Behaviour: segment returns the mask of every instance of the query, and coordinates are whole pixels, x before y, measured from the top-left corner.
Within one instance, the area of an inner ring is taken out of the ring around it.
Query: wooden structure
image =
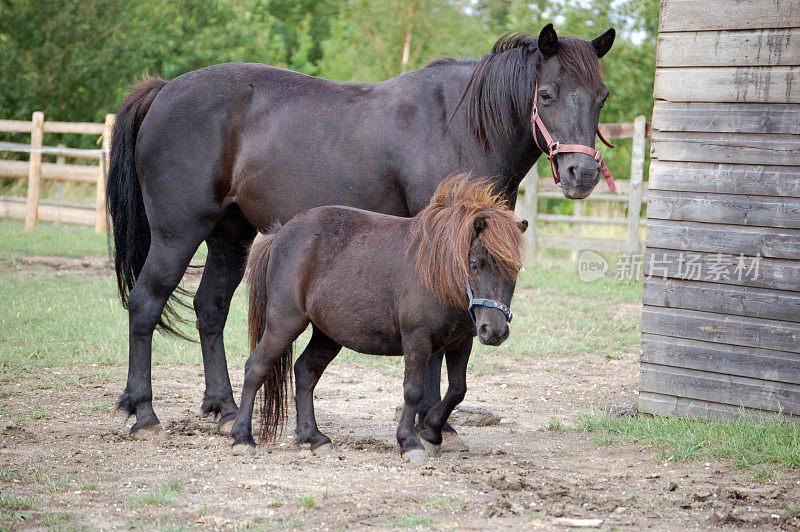
[[[25,218],[25,231],[35,230],[37,220],[60,221],[94,226],[97,233],[105,232],[107,227],[105,196],[105,184],[110,141],[115,115],[107,114],[105,123],[46,122],[42,112],[33,112],[32,121],[0,120],[0,132],[19,133],[30,133],[30,144],[20,144],[0,141],[0,152],[21,152],[30,154],[29,161],[0,159],[0,177],[28,178],[24,211],[19,198],[7,197],[0,198],[0,217],[16,217]],[[95,204],[91,207],[57,202],[42,202],[39,198],[40,186],[42,179],[47,179],[95,184],[96,188]],[[81,149],[43,146],[43,133],[73,133],[102,136],[101,149]],[[60,161],[64,158],[71,158],[97,160],[97,164],[92,166],[71,164],[42,162],[42,154],[58,156]]]
[[[738,415],[742,407],[755,415],[800,417],[800,0],[661,0],[655,86],[643,305],[640,410],[648,413],[701,416]]]
[[[574,210],[572,215],[540,213],[538,209],[538,200],[542,198],[564,199],[563,194],[550,177],[540,179],[533,167],[520,188],[520,197],[517,204],[518,214],[529,222],[530,226],[525,234],[527,246],[526,264],[535,264],[539,248],[561,249],[577,251],[584,250],[638,254],[642,251],[640,228],[645,222],[640,217],[642,203],[648,201],[643,181],[646,138],[652,134],[650,126],[643,115],[637,117],[633,123],[620,123],[600,124],[601,131],[607,139],[633,139],[630,174],[628,179],[615,179],[618,188],[614,193],[604,192],[605,182],[601,179],[596,190],[587,199],[574,201]],[[581,238],[576,231],[568,235],[541,234],[538,227],[544,223],[567,223],[575,229],[581,224],[626,226],[626,239],[598,238]],[[628,204],[627,218],[607,218],[582,215],[583,207],[587,202],[597,202],[597,200]]]

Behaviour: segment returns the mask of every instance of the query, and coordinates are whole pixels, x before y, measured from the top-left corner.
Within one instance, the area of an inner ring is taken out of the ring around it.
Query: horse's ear
[[[538,38],[538,48],[545,58],[554,55],[558,49],[558,37],[552,23],[548,23],[541,31]]]
[[[474,228],[476,232],[476,235],[479,235],[482,231],[486,229],[487,225],[487,220],[483,217],[476,217],[473,223]]]
[[[523,220],[519,222],[518,221],[517,225],[521,232],[524,233],[527,229],[529,224],[527,220]]]
[[[592,41],[592,45],[598,57],[601,58],[611,49],[615,38],[615,28],[611,28]]]

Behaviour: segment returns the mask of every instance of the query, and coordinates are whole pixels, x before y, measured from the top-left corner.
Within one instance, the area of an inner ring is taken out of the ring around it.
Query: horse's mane
[[[467,104],[467,121],[477,138],[488,148],[490,138],[512,139],[528,118],[532,111],[535,82],[539,75],[543,57],[538,48],[538,38],[532,34],[519,32],[509,32],[501,37],[493,46],[491,52],[478,61],[458,105]],[[590,42],[574,37],[558,37],[559,46],[557,54],[564,68],[589,87],[595,87],[602,82],[602,74],[598,58]]]
[[[414,217],[411,222],[409,246],[406,255],[413,260],[416,272],[423,285],[436,293],[442,302],[455,308],[466,308],[466,288],[469,277],[469,252],[475,232],[474,220],[480,216],[486,220],[486,227],[478,237],[488,252],[496,261],[503,275],[513,280],[521,268],[522,232],[514,215],[489,180],[471,178],[469,174],[458,174],[445,179],[437,188],[429,205]]]

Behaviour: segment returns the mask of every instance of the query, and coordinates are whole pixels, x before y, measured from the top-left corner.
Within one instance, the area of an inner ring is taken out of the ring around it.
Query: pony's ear
[[[558,49],[558,37],[552,23],[548,23],[540,32],[538,39],[538,48],[545,58],[554,55]]]
[[[479,235],[482,231],[486,229],[487,225],[487,220],[483,217],[477,217],[476,219],[475,217],[473,224],[476,234],[477,235]]]
[[[598,58],[602,58],[612,47],[615,37],[615,28],[611,28],[591,42]]]
[[[517,225],[521,232],[524,233],[527,229],[529,224],[527,220],[523,220],[519,222],[518,221]]]

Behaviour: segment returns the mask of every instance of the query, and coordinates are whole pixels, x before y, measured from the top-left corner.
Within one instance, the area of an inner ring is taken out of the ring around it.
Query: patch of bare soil
[[[4,384],[0,440],[0,483],[4,497],[31,497],[35,506],[15,521],[19,528],[37,528],[60,512],[71,515],[61,523],[105,529],[121,529],[177,526],[213,530],[249,528],[360,529],[371,526],[446,529],[565,529],[578,524],[599,524],[600,529],[704,530],[722,528],[797,529],[800,522],[786,513],[785,506],[800,500],[797,474],[783,473],[774,481],[762,484],[723,461],[684,464],[656,461],[651,449],[640,445],[597,447],[591,434],[542,429],[552,417],[567,421],[574,413],[605,405],[635,402],[639,365],[634,354],[615,361],[589,355],[560,358],[541,358],[511,365],[498,375],[470,376],[466,404],[489,409],[502,417],[499,425],[457,428],[470,447],[469,453],[449,453],[421,464],[402,463],[394,437],[394,412],[401,399],[401,379],[361,365],[334,362],[319,384],[316,403],[320,428],[332,438],[339,451],[322,457],[290,443],[291,423],[278,443],[260,446],[255,456],[232,456],[228,439],[216,434],[213,420],[198,415],[204,385],[201,366],[155,367],[154,375],[155,405],[164,429],[154,440],[140,441],[128,438],[124,416],[111,414],[111,406],[123,387],[124,368],[111,368],[119,380],[108,381],[108,368],[72,368],[73,381],[58,390],[40,389],[47,371]],[[240,390],[242,370],[232,370],[235,389]],[[0,508],[6,521],[11,510]]]
[[[107,276],[113,273],[113,264],[105,256],[88,256],[81,258],[74,258],[58,256],[36,255],[17,257],[10,261],[0,261],[0,274],[14,274],[26,276],[41,275],[43,271],[54,272],[58,276],[82,277],[87,276]],[[197,284],[203,271],[203,264],[190,266],[184,277],[184,281]]]

